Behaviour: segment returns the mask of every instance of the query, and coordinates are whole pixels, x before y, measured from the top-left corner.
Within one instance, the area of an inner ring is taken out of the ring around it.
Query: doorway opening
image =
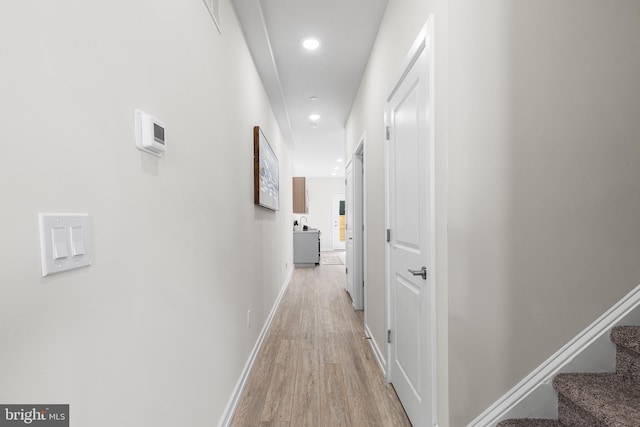
[[[366,271],[365,264],[366,260],[365,207],[365,185],[364,150],[365,136],[363,135],[353,154],[352,159],[347,165],[346,170],[347,228],[347,243],[346,247],[347,271],[347,279],[346,286],[353,302],[353,307],[357,310],[364,310],[365,327],[367,323],[365,297]]]
[[[334,193],[332,196],[332,234],[333,250],[346,250],[346,210],[345,197],[344,193]]]

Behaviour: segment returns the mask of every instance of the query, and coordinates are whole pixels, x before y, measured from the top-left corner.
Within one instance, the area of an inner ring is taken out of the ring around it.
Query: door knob
[[[427,269],[424,265],[421,269],[422,270],[414,270],[408,269],[409,272],[414,276],[421,276],[425,281],[427,278]]]

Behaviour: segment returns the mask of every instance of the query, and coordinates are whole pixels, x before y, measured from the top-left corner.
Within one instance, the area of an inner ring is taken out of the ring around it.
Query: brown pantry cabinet
[[[293,213],[305,214],[308,213],[308,209],[306,185],[306,177],[293,177]]]

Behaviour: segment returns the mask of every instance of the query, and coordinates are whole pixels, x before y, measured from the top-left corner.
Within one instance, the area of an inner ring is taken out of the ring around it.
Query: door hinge
[[[387,141],[390,140],[390,129],[388,125],[386,128],[386,139]]]
[[[387,343],[391,343],[391,330],[387,330]]]
[[[391,238],[391,233],[390,229],[386,229],[386,241],[389,242],[390,242]]]
[[[345,273],[348,274],[348,268],[345,268]]]

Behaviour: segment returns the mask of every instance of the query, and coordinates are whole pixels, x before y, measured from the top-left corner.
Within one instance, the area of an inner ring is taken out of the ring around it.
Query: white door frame
[[[332,193],[332,250],[346,250],[346,228],[345,231],[345,241],[340,242],[339,237],[339,215],[337,211],[339,211],[340,201],[346,201],[345,193]],[[346,218],[346,211],[345,216]]]
[[[428,264],[428,270],[431,277],[432,285],[429,290],[430,306],[430,322],[431,326],[429,343],[431,350],[431,376],[431,387],[432,404],[431,425],[437,425],[437,391],[436,387],[437,381],[436,359],[437,355],[436,296],[437,280],[435,266],[436,249],[435,238],[436,234],[435,221],[436,204],[435,191],[435,163],[434,148],[435,144],[434,95],[435,86],[433,77],[435,72],[434,61],[434,16],[430,15],[402,64],[401,72],[395,80],[386,100],[386,106],[391,99],[406,75],[425,48],[429,47],[428,55],[429,59],[428,64],[429,72],[432,77],[430,81],[430,90],[431,94],[429,110],[431,111],[430,127],[429,129],[431,144],[429,148],[431,152],[430,159],[431,198],[429,202],[431,213],[431,222],[430,226],[432,239],[430,243],[431,249],[431,258]],[[385,245],[385,322],[387,329],[391,330],[391,274],[390,245],[388,241]],[[390,172],[389,155],[389,146],[385,142],[384,146],[385,190],[385,228],[390,229],[390,206],[389,199],[390,185],[389,176]],[[386,377],[389,382],[392,378],[391,344],[387,343],[386,349],[387,365]],[[385,106],[385,130],[389,122],[390,118]]]
[[[345,288],[349,294],[353,304],[354,273],[353,250],[354,246],[353,225],[353,182],[353,164],[351,159],[345,164],[345,184],[346,220],[345,233],[346,237],[345,248],[346,252],[345,257],[346,274],[345,281]]]
[[[366,182],[364,162],[364,147],[366,134],[363,134],[358,145],[355,149],[352,156],[352,162],[353,214],[353,250],[354,286],[353,305],[356,310],[364,310],[364,324],[367,325],[367,319],[365,291],[366,277],[366,247],[365,219],[366,193],[365,188]]]

